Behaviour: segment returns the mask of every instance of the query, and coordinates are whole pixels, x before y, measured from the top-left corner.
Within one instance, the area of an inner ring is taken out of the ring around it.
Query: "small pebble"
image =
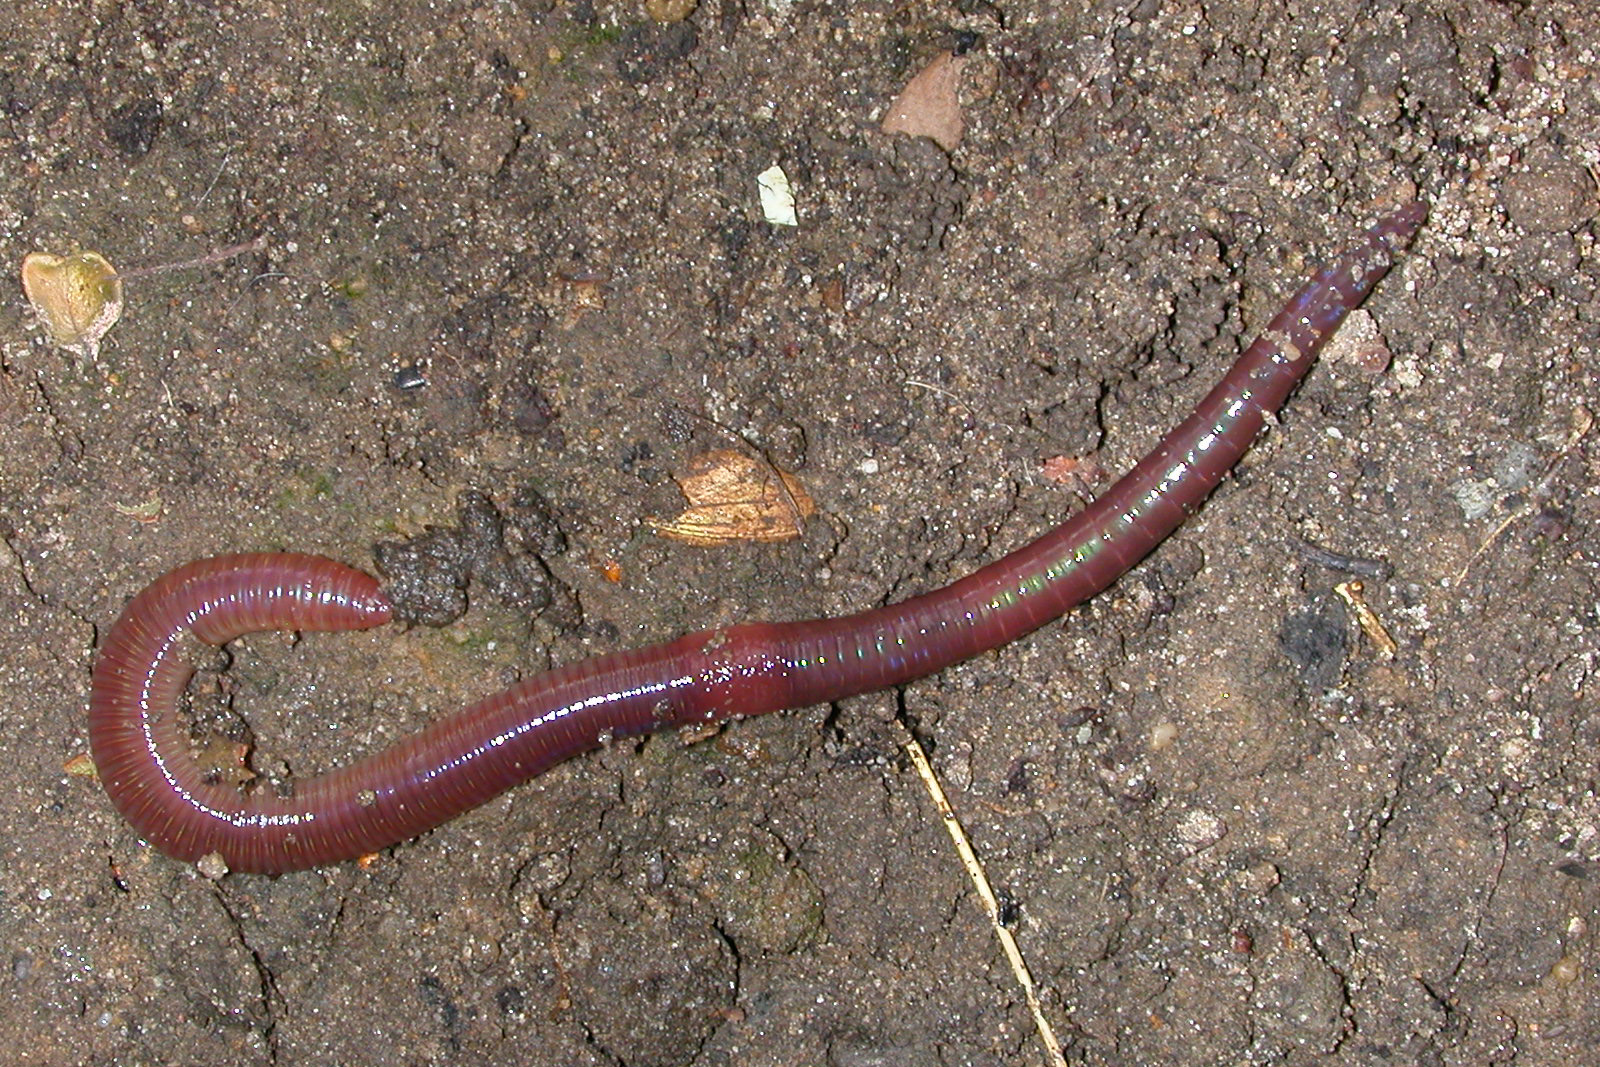
[[[1543,148],[1530,153],[1521,170],[1506,180],[1500,191],[1500,202],[1512,222],[1530,233],[1552,233],[1573,231],[1596,215],[1596,189],[1594,177],[1580,164],[1567,158],[1554,148]]]
[[[219,880],[229,873],[229,869],[223,857],[217,852],[211,852],[200,858],[196,863],[196,868],[203,877],[213,881]]]

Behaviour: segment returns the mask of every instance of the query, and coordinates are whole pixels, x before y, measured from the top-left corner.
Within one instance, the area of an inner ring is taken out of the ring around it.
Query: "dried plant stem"
[[[1065,1067],[1066,1062],[1061,1044],[1045,1015],[1033,979],[1014,936],[1002,922],[999,903],[985,872],[924,751],[914,736],[901,723],[902,743],[917,773],[939,812],[969,878],[972,882],[987,914],[993,931],[1022,990],[1049,1061],[1055,1067]]]
[[[243,254],[264,250],[268,243],[265,234],[257,236],[249,241],[225,247],[196,258],[178,262],[139,267],[119,271],[117,276],[121,281],[138,277],[206,266],[225,261]]]

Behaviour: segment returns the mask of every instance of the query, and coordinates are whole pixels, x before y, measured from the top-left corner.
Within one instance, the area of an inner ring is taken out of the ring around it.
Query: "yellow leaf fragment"
[[[83,752],[72,757],[64,763],[63,769],[66,774],[77,777],[98,779],[98,770],[89,753]]]
[[[164,511],[164,504],[158,493],[152,489],[148,499],[132,505],[114,501],[111,506],[120,515],[148,524],[158,521]]]
[[[799,538],[804,519],[815,513],[815,503],[797,479],[757,459],[733,450],[713,450],[691,459],[687,471],[676,479],[690,506],[671,520],[647,518],[659,536],[701,546],[720,546],[744,541],[777,542]]]
[[[116,271],[104,257],[94,252],[83,252],[64,257],[35,252],[23,259],[21,278],[26,296],[54,344],[93,360],[97,355],[100,341],[119,319],[123,309],[123,284]]]
[[[964,122],[959,97],[959,87],[962,70],[971,59],[967,55],[957,56],[947,51],[941,53],[911,79],[891,104],[882,124],[884,132],[929,137],[947,152],[954,151],[963,136]]]

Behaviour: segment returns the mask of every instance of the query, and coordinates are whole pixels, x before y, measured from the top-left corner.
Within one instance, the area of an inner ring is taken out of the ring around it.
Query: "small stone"
[[[1228,832],[1227,824],[1220,818],[1212,813],[1196,809],[1188,812],[1180,819],[1176,828],[1177,837],[1186,846],[1196,852],[1209,847],[1222,839]]]
[[[229,868],[224,858],[217,852],[211,852],[200,858],[196,863],[196,868],[203,877],[213,881],[218,881],[229,873]]]
[[[1505,181],[1500,192],[1501,204],[1512,222],[1526,231],[1552,233],[1573,231],[1596,215],[1596,187],[1594,178],[1587,169],[1550,147],[1531,152],[1521,170]]]
[[[668,23],[682,21],[690,16],[698,6],[698,0],[645,0],[645,10],[648,17],[657,22]]]

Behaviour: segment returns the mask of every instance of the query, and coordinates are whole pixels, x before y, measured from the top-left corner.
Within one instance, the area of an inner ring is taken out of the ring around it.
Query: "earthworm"
[[[1119,577],[1177,527],[1228,473],[1307,370],[1316,351],[1385,274],[1427,215],[1419,201],[1384,216],[1355,246],[1297,293],[1190,415],[1106,493],[1039,539],[945,587],[895,604],[843,617],[729,626],[559,667],[471,705],[362,760],[311,778],[247,792],[208,778],[191,753],[177,707],[192,673],[196,641],[219,645],[249,631],[363,629],[389,621],[392,608],[373,577],[328,559],[300,554],[243,554],[204,559],[177,568],[135,596],[106,636],[91,679],[90,740],[97,771],[114,805],[149,843],[183,861],[219,856],[229,870],[277,873],[356,858],[421,834],[568,758],[615,740],[656,730],[827,702],[907,682],[1016,639],[1063,614]]]

